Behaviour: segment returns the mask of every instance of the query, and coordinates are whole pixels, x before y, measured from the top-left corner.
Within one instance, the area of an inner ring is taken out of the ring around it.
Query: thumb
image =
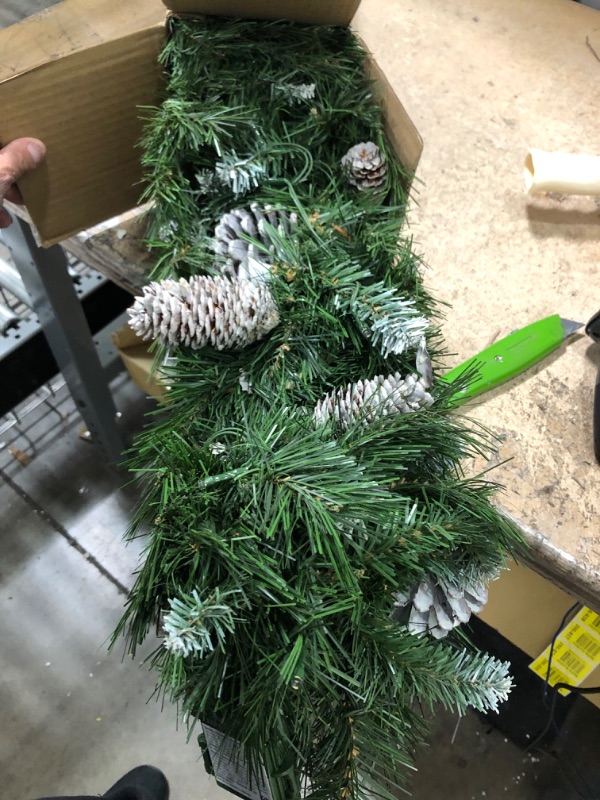
[[[46,147],[41,141],[31,138],[21,138],[13,141],[4,147],[0,149],[0,202],[12,184],[16,181],[26,172],[33,169],[42,162],[46,154]]]

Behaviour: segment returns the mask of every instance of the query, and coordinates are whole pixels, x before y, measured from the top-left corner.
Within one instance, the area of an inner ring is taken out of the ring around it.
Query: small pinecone
[[[219,350],[244,347],[262,338],[279,323],[279,318],[276,306],[268,289],[245,280],[233,281],[223,277],[195,276],[188,280],[165,280],[159,283],[153,282],[144,288],[142,297],[138,297],[129,311],[131,328],[144,339],[157,338],[167,346],[190,346],[194,350],[211,344]]]
[[[316,424],[326,424],[331,417],[345,428],[358,421],[367,423],[383,416],[398,413],[408,413],[430,406],[433,402],[433,398],[427,391],[427,381],[415,374],[411,374],[404,378],[398,373],[386,377],[380,375],[371,380],[361,381],[328,394],[317,404],[313,416]]]
[[[256,280],[259,275],[262,279],[268,271],[268,265],[272,263],[272,254],[275,249],[265,227],[266,222],[270,225],[283,237],[288,236],[293,226],[298,223],[296,213],[289,214],[282,210],[275,210],[270,204],[261,209],[257,203],[252,203],[249,210],[244,208],[237,208],[223,215],[215,230],[212,248],[218,255],[225,256],[227,261],[221,268],[223,274],[231,277]],[[241,238],[240,233],[250,237],[268,248],[269,253]]]
[[[378,146],[372,142],[358,144],[350,149],[341,161],[342,167],[346,172],[350,183],[362,191],[379,187],[385,182],[387,171],[387,164]]]
[[[417,634],[430,633],[436,640],[445,637],[453,628],[468,621],[472,613],[477,613],[482,610],[488,598],[488,590],[483,580],[469,581],[460,586],[446,581],[430,578],[421,582],[406,594],[398,592],[394,594],[396,608],[392,615],[395,620],[406,625],[410,633]]]

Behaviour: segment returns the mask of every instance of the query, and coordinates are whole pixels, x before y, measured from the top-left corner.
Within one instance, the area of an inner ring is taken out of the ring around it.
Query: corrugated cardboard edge
[[[349,25],[357,10],[361,0],[300,0],[227,0],[162,0],[169,10],[178,15],[212,15],[250,19],[275,20],[286,20],[308,24],[345,26]]]
[[[112,334],[112,340],[121,358],[126,369],[134,383],[145,393],[158,399],[166,397],[167,389],[156,377],[153,373],[154,365],[154,357],[149,351],[149,345],[138,337],[132,329],[127,324]]]
[[[163,82],[158,57],[164,41],[164,23],[62,57],[7,80],[1,86],[2,117],[0,121],[0,138],[7,141],[23,136],[35,136],[45,142],[48,150],[47,159],[40,168],[22,178],[19,185],[43,246],[48,246],[137,205],[141,194],[143,173],[140,161],[139,143],[143,130],[140,107],[157,104]]]
[[[402,164],[411,175],[415,173],[422,153],[424,144],[422,138],[387,78],[362,40],[360,41],[367,55],[365,67],[368,76],[374,81],[376,90],[376,99],[383,112],[386,133],[392,145]]]
[[[165,10],[158,0],[137,0],[133,3],[121,3],[114,0],[62,0],[58,4],[27,17],[19,23],[0,30],[0,82],[73,53],[110,41],[164,22]]]

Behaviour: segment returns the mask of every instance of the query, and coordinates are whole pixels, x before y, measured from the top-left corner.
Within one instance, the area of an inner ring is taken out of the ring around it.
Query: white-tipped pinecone
[[[194,349],[210,345],[220,350],[244,347],[262,338],[279,323],[277,308],[268,289],[245,280],[231,280],[223,277],[195,276],[189,279],[154,281],[144,288],[142,297],[138,297],[129,311],[131,328],[144,339],[157,338],[167,346],[189,346]]]
[[[472,613],[477,613],[482,610],[488,598],[487,586],[482,579],[467,581],[462,585],[429,577],[420,583],[407,593],[394,592],[395,610],[392,615],[394,619],[406,625],[410,633],[417,634],[429,633],[436,639],[442,639],[455,627],[468,621]]]
[[[385,182],[387,171],[387,165],[385,159],[378,146],[372,142],[358,143],[348,151],[341,161],[342,167],[346,172],[350,183],[362,191],[379,187]]]
[[[358,421],[368,423],[383,416],[398,413],[408,413],[430,406],[433,402],[433,398],[428,392],[424,380],[415,374],[410,374],[404,378],[398,373],[387,376],[376,376],[373,380],[359,381],[326,395],[316,406],[313,416],[316,424],[326,424],[331,417],[345,428]]]
[[[255,280],[259,277],[263,280],[273,259],[274,246],[266,228],[267,222],[283,237],[288,236],[297,221],[297,214],[275,209],[270,204],[261,209],[257,203],[252,203],[250,209],[238,208],[224,214],[216,227],[212,247],[217,254],[226,257],[226,263],[221,267],[223,274],[233,277]],[[240,235],[246,235],[256,240],[263,248],[244,239]]]

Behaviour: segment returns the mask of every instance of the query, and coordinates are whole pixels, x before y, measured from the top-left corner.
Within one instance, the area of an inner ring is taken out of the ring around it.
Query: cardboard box
[[[164,4],[173,12],[179,14],[210,14],[258,19],[286,19],[302,23],[336,25],[349,25],[359,5],[361,0],[290,0],[220,0],[163,0]]]
[[[48,147],[48,158],[43,166],[19,182],[29,212],[43,244],[50,245],[136,205],[140,194],[141,171],[138,144],[142,130],[137,107],[156,103],[163,82],[157,58],[163,43],[165,11],[159,0],[140,0],[125,4],[109,0],[67,0],[19,24],[0,31],[0,110],[0,141],[5,142],[21,136],[32,136],[42,139]]]
[[[166,393],[166,387],[156,377],[153,373],[154,358],[149,349],[149,343],[140,339],[128,325],[124,325],[121,329],[112,334],[112,340],[133,382],[148,395],[158,398],[163,397]]]
[[[498,580],[493,582],[490,586],[488,603],[482,612],[477,616],[530,656],[532,661],[540,655],[550,643],[563,617],[576,600],[551,582],[524,565],[512,563],[509,571],[503,572]],[[597,669],[582,682],[583,687],[600,685],[600,669]],[[591,702],[600,707],[600,695],[583,695]]]
[[[45,142],[49,152],[44,166],[21,179],[20,188],[42,244],[48,246],[136,206],[142,190],[139,141],[143,130],[143,107],[159,104],[163,83],[157,57],[164,43],[166,12],[160,0],[140,0],[126,4],[116,0],[65,0],[47,11],[0,32],[0,110],[0,141],[6,142],[21,136],[36,136]],[[276,4],[266,0],[164,0],[169,7],[188,13],[217,10],[222,14],[276,18],[286,16],[303,21],[346,24],[361,0],[280,0]],[[422,148],[422,139],[376,64],[368,67],[379,82],[381,99],[385,109],[388,132],[402,163],[411,171],[415,170]]]

